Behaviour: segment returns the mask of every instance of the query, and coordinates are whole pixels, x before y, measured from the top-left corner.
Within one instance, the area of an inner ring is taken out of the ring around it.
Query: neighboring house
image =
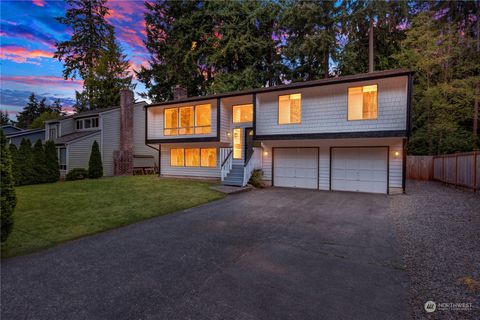
[[[405,148],[410,130],[410,110],[413,72],[406,70],[390,70],[332,78],[202,97],[194,97],[147,105],[147,120],[146,143],[161,148],[160,175],[165,176],[184,176],[220,179],[226,185],[245,185],[254,169],[262,169],[264,182],[274,186],[383,193],[400,192],[405,189]]]
[[[37,140],[41,139],[42,143],[44,142],[45,134],[45,129],[41,128],[37,129],[33,129],[23,130],[22,129],[6,134],[7,141],[12,144],[16,145],[18,148],[20,145],[22,140],[24,139],[28,139],[33,145]]]
[[[126,90],[121,91],[121,105],[117,107],[98,109],[63,117],[58,120],[46,121],[44,139],[54,141],[57,147],[61,172],[62,177],[73,168],[83,168],[87,169],[93,142],[98,141],[102,158],[103,170],[105,176],[132,174],[136,168],[154,168],[158,166],[158,150],[145,145],[145,102],[133,103],[133,92]]]
[[[13,125],[3,125],[1,128],[3,131],[5,135],[7,135],[20,132],[24,130]]]

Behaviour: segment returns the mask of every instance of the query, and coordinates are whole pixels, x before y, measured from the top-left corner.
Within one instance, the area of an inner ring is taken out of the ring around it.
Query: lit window
[[[377,85],[371,85],[367,86],[357,87],[348,88],[348,120],[360,120],[377,119],[377,113],[378,109],[377,100]]]
[[[185,166],[190,167],[196,167],[200,166],[200,149],[196,148],[197,149],[185,149]]]
[[[214,148],[207,148],[205,149],[201,149],[201,166],[204,167],[216,167],[216,149]]]
[[[235,123],[248,122],[252,122],[253,120],[253,105],[251,104],[247,104],[245,105],[241,105],[233,106],[233,122]]]
[[[179,108],[180,118],[179,130],[179,134],[193,134],[194,124],[194,108],[193,106],[189,106],[187,107],[183,107]]]
[[[195,107],[195,133],[198,134],[206,134],[210,133],[211,129],[211,107],[210,103],[205,105],[199,105]]]
[[[301,94],[297,93],[299,94],[295,94],[285,95],[279,96],[278,119],[279,124],[292,124],[301,122]]]
[[[242,159],[242,138],[241,129],[239,128],[235,128],[233,131],[233,159]]]
[[[184,149],[171,149],[170,152],[170,160],[171,166],[184,166]]]
[[[165,109],[164,116],[164,135],[168,136],[173,135],[177,135],[178,133],[178,108],[172,108],[170,109]]]

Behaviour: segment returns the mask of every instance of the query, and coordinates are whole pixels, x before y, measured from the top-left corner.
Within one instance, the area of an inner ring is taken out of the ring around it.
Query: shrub
[[[2,129],[0,131],[0,150],[1,154],[0,161],[0,186],[1,218],[1,242],[6,241],[13,228],[13,220],[12,215],[16,205],[16,197],[14,187],[14,180],[12,174],[12,161],[7,141]]]
[[[26,185],[34,183],[35,174],[33,170],[33,160],[32,149],[30,140],[24,138],[21,142],[20,147],[17,154],[16,161],[17,159],[18,181],[18,185]]]
[[[32,151],[33,159],[33,170],[34,174],[32,183],[42,183],[46,182],[47,179],[46,174],[45,151],[41,140],[40,139],[35,142],[35,143],[33,147],[33,153]]]
[[[12,163],[12,174],[14,181],[15,185],[19,185],[20,176],[18,168],[18,150],[15,144],[10,144],[9,147]]]
[[[46,173],[46,177],[45,182],[55,182],[59,180],[60,176],[59,164],[58,162],[57,151],[54,142],[49,140],[45,144],[45,157]]]
[[[95,139],[92,145],[91,153],[89,161],[88,176],[90,178],[96,179],[102,177],[103,175],[103,169],[101,156],[98,144]]]
[[[86,169],[80,168],[77,168],[70,170],[67,174],[65,178],[66,181],[82,180],[87,178],[88,176],[88,172]]]
[[[262,170],[254,170],[251,177],[249,181],[250,184],[257,188],[263,188],[264,186],[264,184],[262,180],[263,174]]]

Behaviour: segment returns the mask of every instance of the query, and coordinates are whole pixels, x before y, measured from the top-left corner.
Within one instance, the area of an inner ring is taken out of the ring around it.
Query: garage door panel
[[[383,193],[387,192],[388,161],[387,148],[382,147],[376,148],[353,148],[332,148],[332,163],[331,178],[332,190],[353,191]]]
[[[277,186],[288,187],[311,188],[317,189],[318,185],[318,148],[275,148],[274,155],[274,185]]]

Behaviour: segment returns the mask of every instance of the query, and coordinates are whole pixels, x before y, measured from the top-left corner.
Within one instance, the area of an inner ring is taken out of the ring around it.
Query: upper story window
[[[377,119],[378,110],[377,91],[377,85],[367,85],[369,86],[352,87],[348,89],[348,120],[362,120]]]
[[[99,126],[99,121],[98,117],[94,117],[96,118],[92,118],[78,119],[76,121],[76,129],[79,130],[95,128],[98,128]]]
[[[55,125],[49,127],[49,140],[53,140],[57,138],[58,138],[57,131],[57,126]]]
[[[189,106],[174,108],[168,108],[164,110],[164,136],[180,135],[203,134],[207,134],[211,132],[211,104],[205,104],[203,105]]]
[[[290,124],[301,123],[301,96],[300,92],[295,94],[292,94],[279,96],[278,115],[278,124]]]
[[[253,105],[251,104],[247,104],[243,105],[237,105],[233,106],[233,123],[252,122],[253,120]]]

